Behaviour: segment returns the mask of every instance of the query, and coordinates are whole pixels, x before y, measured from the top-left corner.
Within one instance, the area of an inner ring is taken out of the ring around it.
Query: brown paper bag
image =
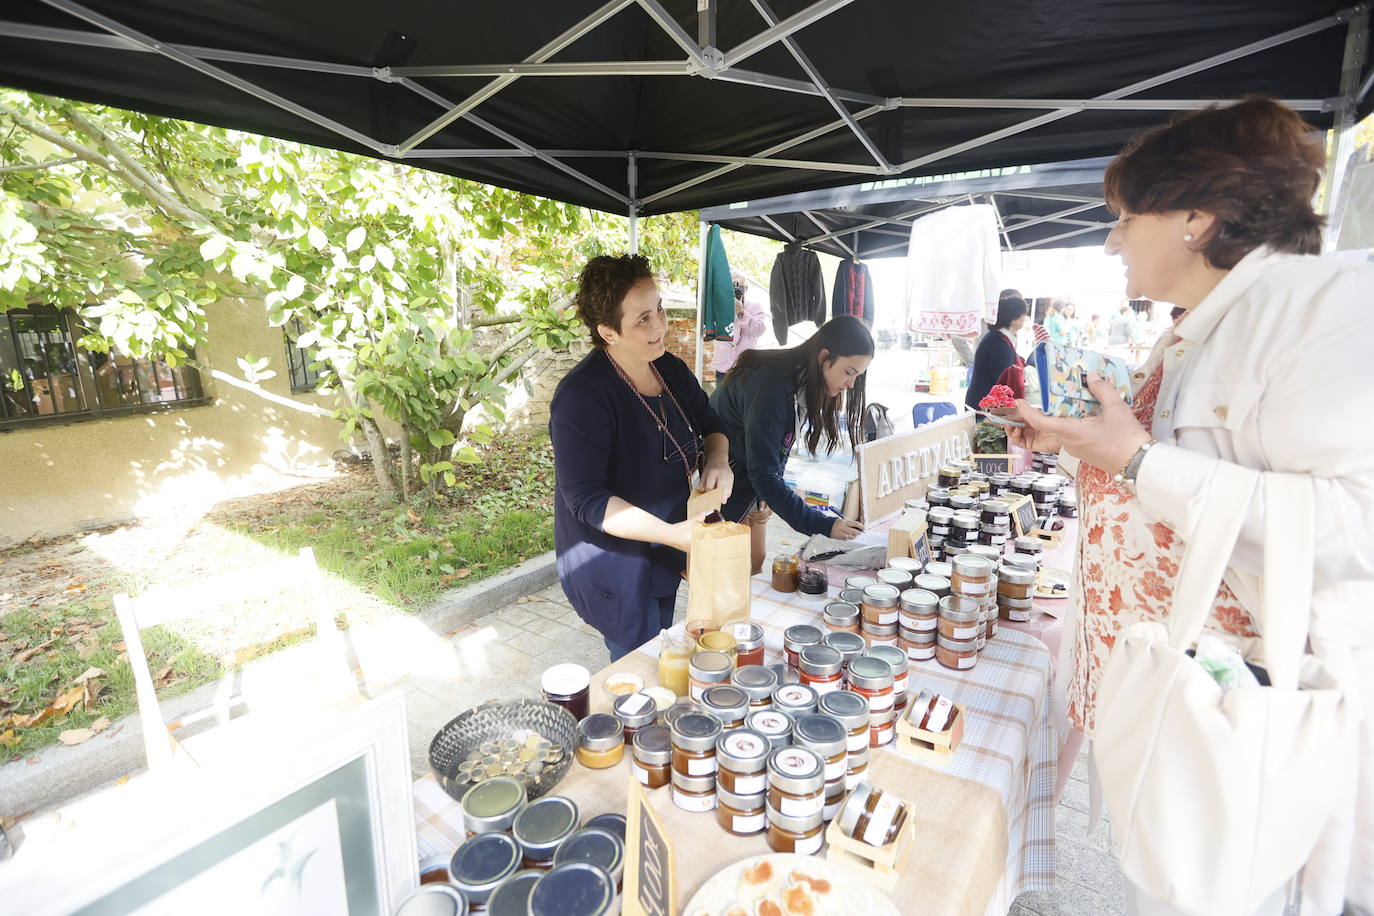
[[[699,522],[694,525],[687,575],[689,589],[687,620],[707,619],[722,624],[749,617],[751,594],[751,539],[749,525],[729,522],[708,524]]]

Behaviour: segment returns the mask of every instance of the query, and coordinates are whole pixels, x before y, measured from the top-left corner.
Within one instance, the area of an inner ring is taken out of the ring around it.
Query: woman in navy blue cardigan
[[[971,409],[977,409],[980,401],[986,396],[1008,368],[1017,365],[1025,365],[1015,350],[1015,335],[1029,320],[1029,308],[1027,302],[1019,296],[1004,296],[999,301],[997,321],[978,344],[973,361],[973,376],[966,394],[966,405]]]
[[[613,661],[672,625],[674,603],[691,537],[692,521],[686,518],[686,502],[699,471],[701,488],[723,487],[727,497],[732,487],[727,441],[699,383],[681,360],[665,351],[667,320],[648,260],[638,254],[592,258],[581,275],[575,304],[595,347],[559,384],[551,404],[550,428],[555,458],[555,544],[560,581],[578,616],[602,633]]]

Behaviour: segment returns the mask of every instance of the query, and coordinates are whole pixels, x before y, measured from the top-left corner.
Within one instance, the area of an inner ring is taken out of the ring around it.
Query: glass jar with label
[[[995,575],[997,563],[1001,555],[1001,550],[984,544],[975,544],[970,546],[967,552],[972,555],[982,557],[988,560],[992,565],[992,575]],[[991,592],[995,592],[995,580],[992,584]]]
[[[612,715],[596,713],[586,717],[579,725],[579,741],[576,751],[577,759],[583,766],[594,769],[604,769],[618,764],[624,756],[624,728],[618,719]]]
[[[911,571],[893,567],[878,570],[877,575],[879,582],[896,588],[899,592],[911,587],[913,576]]]
[[[812,855],[818,852],[822,845],[824,824],[821,811],[817,811],[815,815],[803,817],[791,817],[780,814],[769,806],[768,813],[767,839],[770,848],[775,852],[802,855]]]
[[[914,631],[901,627],[899,633],[898,648],[905,652],[909,661],[913,662],[924,661],[934,658],[936,643],[937,630]]]
[[[840,722],[846,732],[846,753],[852,756],[857,753],[866,753],[869,746],[869,707],[867,698],[848,690],[842,690],[822,696],[817,707],[819,712],[830,716]]]
[[[895,647],[897,643],[899,624],[895,623],[885,625],[877,625],[865,623],[861,634],[865,641],[866,646],[870,648],[876,646],[888,646]]]
[[[813,626],[803,624],[789,627],[784,631],[784,652],[787,665],[794,670],[799,669],[799,653],[803,647],[820,644],[823,637],[821,630]]]
[[[959,469],[951,465],[939,467],[937,474],[937,483],[939,487],[950,488],[960,485],[961,477]]]
[[[845,587],[840,590],[837,596],[837,601],[853,605],[856,609],[862,603],[862,588],[855,588]]]
[[[1027,554],[1039,559],[1043,552],[1043,542],[1038,538],[1027,536],[1021,536],[1014,539],[1013,546],[1015,552],[1020,553]]]
[[[471,912],[484,912],[490,896],[497,887],[520,868],[522,857],[519,845],[508,833],[481,833],[471,837],[458,846],[450,861],[450,882],[467,898]]]
[[[795,746],[811,750],[824,761],[824,776],[827,784],[843,778],[847,765],[847,732],[841,722],[828,715],[817,713],[798,717],[794,720],[793,741]]]
[[[896,586],[883,583],[864,588],[864,600],[861,608],[863,619],[866,623],[881,625],[893,624],[897,622],[900,591]]]
[[[1057,502],[1058,514],[1065,518],[1077,518],[1077,500],[1075,494],[1068,492],[1061,492],[1058,497]]]
[[[714,776],[717,769],[716,742],[723,730],[719,719],[709,714],[689,713],[678,718],[672,725],[672,767],[675,772],[688,777]]]
[[[773,691],[773,709],[789,714],[794,720],[798,715],[813,712],[816,708],[819,695],[816,691],[806,684],[781,684]]]
[[[722,829],[735,836],[749,836],[761,833],[766,829],[766,793],[751,795],[736,795],[718,784],[717,791],[717,819]]]
[[[870,762],[868,756],[858,757],[851,755],[849,759],[849,767],[845,779],[845,787],[847,791],[851,790],[866,779]]]
[[[939,598],[935,593],[922,589],[910,589],[900,594],[899,623],[904,628],[917,631],[934,630],[937,625]]]
[[[736,668],[731,676],[731,684],[744,691],[747,696],[750,710],[769,709],[772,705],[772,693],[778,684],[777,675],[768,668],[758,664]]]
[[[526,916],[529,912],[529,900],[535,885],[546,875],[544,870],[527,869],[517,872],[508,878],[494,890],[488,901],[486,913],[490,916]],[[394,916],[410,916],[399,911]],[[589,909],[582,912],[596,913],[595,909]],[[609,889],[609,877],[605,882]]]
[[[1010,507],[1007,502],[996,499],[988,499],[980,505],[980,521],[986,525],[995,525],[1008,524],[1010,517]]]
[[[698,703],[686,697],[677,701],[664,712],[662,718],[662,724],[671,727],[678,718],[689,713],[695,713],[706,714],[705,709]]]
[[[827,784],[822,816],[823,821],[828,823],[835,818],[842,806],[846,796],[845,777]]]
[[[1022,568],[1010,566],[1003,566],[999,571],[997,593],[999,600],[1008,599],[1026,600],[1031,598],[1036,574],[1032,571]]]
[[[730,661],[731,667],[735,666],[737,658],[737,641],[732,632],[728,630],[720,630],[704,634],[698,640],[699,647],[702,652],[718,652],[726,656]]]
[[[641,691],[617,697],[613,704],[613,712],[624,728],[624,741],[632,742],[638,729],[653,724],[657,718],[657,706],[652,697]]]
[[[938,597],[944,597],[950,593],[950,582],[948,578],[927,573],[916,577],[913,581],[914,588],[923,590],[933,593]]]
[[[961,640],[948,638],[943,635],[938,635],[936,646],[936,660],[944,667],[958,670],[971,669],[977,664],[977,651],[976,638]]]
[[[863,783],[855,788],[839,819],[839,828],[845,836],[876,847],[886,846],[896,840],[910,814],[909,805],[890,793]]]
[[[771,573],[771,584],[773,589],[781,593],[793,593],[797,591],[800,562],[796,554],[779,554],[774,558]]]
[[[888,718],[876,719],[870,723],[870,747],[882,747],[892,742],[895,737],[895,715],[893,711],[887,711]]]
[[[899,556],[891,558],[888,562],[888,568],[903,570],[914,576],[922,571],[922,565],[920,560],[911,557]]]
[[[769,742],[771,749],[791,744],[792,717],[786,713],[776,709],[754,711],[746,718],[746,727],[765,736]]]
[[[555,855],[555,868],[570,863],[585,863],[597,866],[606,872],[615,888],[619,890],[622,881],[624,865],[624,840],[608,830],[585,827],[575,833],[562,844]]]
[[[687,696],[689,692],[688,668],[691,657],[697,651],[694,642],[665,631],[661,636],[658,660],[658,679],[661,686],[669,690],[678,697]]]
[[[803,648],[799,656],[799,666],[802,685],[810,686],[818,695],[840,689],[844,661],[840,651],[828,645],[816,645]]]
[[[689,662],[689,695],[695,702],[700,702],[703,694],[709,687],[728,682],[734,664],[729,656],[719,652],[703,651],[695,654]]]
[[[762,666],[764,662],[764,631],[762,626],[751,621],[736,621],[726,626],[737,642],[736,659],[736,666]]]
[[[719,719],[724,729],[729,730],[742,727],[749,708],[749,697],[743,690],[733,685],[726,684],[710,687],[703,693],[702,704],[707,712]]]
[[[893,674],[894,705],[898,708],[905,707],[909,685],[909,661],[904,651],[896,647],[876,646],[870,648],[866,654],[867,656],[880,659],[888,664]]]
[[[639,729],[635,736],[632,748],[632,771],[640,783],[650,789],[660,788],[668,784],[672,756],[671,729],[663,725],[652,725]]]
[[[999,602],[999,616],[1003,619],[1013,622],[1028,622],[1031,618],[1033,599],[1029,598],[1023,599],[1001,598]]]
[[[464,825],[469,836],[492,832],[501,832],[510,830],[519,812],[526,805],[527,797],[524,783],[511,777],[500,776],[482,780],[465,792],[461,801]]]
[[[789,684],[800,684],[799,674],[785,662],[763,666],[775,674],[778,685]]]
[[[715,776],[693,777],[683,775],[674,769],[671,774],[671,793],[674,804],[684,810],[698,813],[713,810],[717,804],[717,782]]]
[[[947,538],[950,534],[953,516],[953,511],[946,505],[941,506],[932,506],[927,515],[928,529],[932,536],[938,536]]]
[[[823,762],[815,753],[803,747],[792,746],[773,750],[768,759],[768,805],[771,811],[786,817],[803,818],[820,817],[824,807],[825,779]]]
[[[938,628],[940,635],[953,640],[977,639],[980,628],[980,602],[951,595],[941,601]]]
[[[925,497],[932,511],[935,507],[948,507],[949,499],[949,495],[948,488],[932,485],[926,491]]]
[[[716,776],[718,786],[740,796],[754,796],[765,792],[767,785],[766,772],[767,760],[772,748],[766,735],[746,729],[738,729],[721,735],[717,742],[717,754],[718,768]]]
[[[924,574],[937,576],[946,580],[946,585],[952,574],[952,566],[948,561],[932,560],[925,565]]]
[[[951,493],[950,502],[950,507],[957,513],[962,511],[965,512],[973,510],[976,505],[976,501],[972,496],[962,493]]]
[[[571,799],[559,796],[544,796],[532,802],[521,811],[514,822],[512,833],[520,847],[523,855],[522,868],[545,870],[553,867],[555,852],[561,844],[577,830],[580,817],[579,809]]]
[[[861,632],[857,634],[845,632],[827,633],[821,644],[830,647],[840,652],[844,663],[847,664],[849,660],[861,654],[865,648],[865,641],[862,635],[862,621],[861,624]]]
[[[995,565],[989,560],[971,553],[955,557],[952,562],[953,574],[951,581],[951,593],[975,598],[979,598],[989,593],[990,579]]]
[[[823,621],[826,629],[830,632],[842,632],[859,633],[860,609],[854,605],[844,602],[832,602],[827,604],[823,612]]]

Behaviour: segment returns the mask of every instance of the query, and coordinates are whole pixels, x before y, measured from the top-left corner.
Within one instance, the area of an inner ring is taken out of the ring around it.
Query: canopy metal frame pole
[[[810,25],[854,1],[852,0],[817,0],[819,1],[782,21],[773,25],[725,53],[724,62],[727,67],[735,67],[742,61]]]
[[[1006,232],[1015,231],[1048,222],[1061,221],[1066,217],[1101,207],[1103,203],[1088,203],[1069,208],[1047,215],[1035,217],[1026,216],[1024,221],[1006,225]],[[1008,219],[1016,218],[1022,214],[1008,215]]]
[[[709,228],[705,221],[699,221],[699,250],[697,284],[697,302],[694,338],[695,349],[694,372],[699,382],[704,378],[703,371],[704,354],[703,329],[707,243]]]
[[[1024,243],[1018,245],[1015,250],[1021,250],[1041,246],[1068,238],[1113,227],[1114,223],[1099,223],[1057,235]]]
[[[637,154],[632,150],[627,157],[627,186],[629,191],[628,228],[630,252],[636,255],[639,251],[638,226],[638,209],[636,195],[638,178],[637,173]]]
[[[856,246],[852,246],[844,241],[843,234],[835,236],[835,241],[842,249],[846,251],[853,260],[859,260],[856,249]],[[810,221],[814,225],[823,232],[828,230],[819,220],[811,210],[802,210],[802,214],[806,216]],[[857,231],[854,234],[857,239]]]
[[[1328,194],[1326,210],[1328,215],[1326,231],[1326,247],[1334,250],[1346,202],[1345,173],[1347,164],[1354,150],[1354,128],[1360,91],[1360,80],[1368,53],[1369,29],[1369,6],[1363,3],[1354,8],[1348,24],[1341,69],[1340,92],[1335,110],[1332,128],[1333,136],[1329,147],[1326,168]]]

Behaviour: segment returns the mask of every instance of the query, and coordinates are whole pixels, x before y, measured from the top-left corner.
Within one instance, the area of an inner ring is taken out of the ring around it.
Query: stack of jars
[[[1058,461],[1058,453],[1047,453],[1033,452],[1032,469],[1036,473],[1051,475],[1056,473]]]
[[[1053,514],[1057,511],[1058,496],[1061,486],[1065,479],[1057,476],[1041,476],[1032,483],[1032,497],[1037,516],[1042,518]]]
[[[1004,563],[1038,571],[1043,550],[1043,542],[1037,538],[1027,536],[1014,539],[1013,544],[1013,551],[1004,558]]]
[[[844,664],[844,657],[840,650],[824,644],[806,646],[799,651],[799,670],[801,684],[810,687],[816,694],[821,695],[840,689]]]
[[[894,678],[894,707],[899,717],[906,706],[908,701],[910,660],[903,648],[882,646],[875,646],[866,651],[865,655],[876,658],[881,658],[890,665]]]
[[[1000,617],[1007,620],[1021,622],[1029,621],[1032,602],[1032,595],[1036,574],[1035,570],[1007,564],[1001,567],[998,574],[997,601]]]
[[[948,508],[950,495],[948,488],[936,486],[932,486],[927,489],[925,498],[931,511],[938,507]]]
[[[1066,486],[1060,493],[1057,500],[1058,512],[1059,515],[1066,518],[1077,518],[1077,505],[1076,494],[1070,491]]]
[[[989,494],[991,498],[998,499],[1011,495],[1011,490],[1010,486],[1013,474],[1002,472],[998,472],[989,476],[989,480],[990,490]]]
[[[971,668],[976,664],[977,652],[986,640],[986,621],[988,614],[984,603],[996,592],[993,585],[994,563],[983,557],[967,553],[953,558],[950,594],[940,601],[936,656],[937,660],[946,667],[957,669]]]
[[[816,627],[807,625],[794,625],[784,630],[784,653],[787,666],[794,673],[798,673],[800,669],[800,653],[803,648],[820,644],[823,636],[821,630]]]
[[[923,588],[914,588],[902,593],[900,597],[899,620],[899,645],[910,661],[924,661],[935,657],[939,595]],[[921,578],[937,578],[922,576]]]
[[[969,547],[978,543],[982,525],[979,513],[971,508],[964,510],[956,510],[952,521],[951,532],[951,537],[946,540],[946,556],[957,555],[965,551]]]
[[[734,666],[731,657],[724,653],[715,651],[702,651],[694,654],[689,662],[688,669],[689,697],[696,702],[700,702],[705,691],[714,686],[728,682]]]
[[[825,606],[822,617],[825,628],[830,632],[846,632],[856,634],[860,633],[860,609],[856,604],[843,600],[845,593],[853,590],[846,589],[841,592],[842,600],[829,603]]]
[[[927,514],[928,535],[932,538],[939,537],[944,543],[950,540],[953,515],[953,510],[946,505],[932,507]]]
[[[869,743],[874,748],[891,743],[896,712],[895,677],[891,664],[883,658],[865,655],[853,659],[849,664],[846,676],[846,689],[866,699],[869,711]]]
[[[765,819],[767,781],[767,760],[773,748],[767,735],[748,729],[739,729],[726,732],[717,739],[716,750],[718,765],[716,774],[717,818],[722,828],[735,836],[747,836],[763,832],[766,826]]]
[[[898,638],[899,598],[902,589],[885,581],[865,588],[863,594],[861,631],[867,645],[888,645],[895,646]],[[911,578],[902,570],[884,570],[883,572],[901,573],[909,585]]]
[[[845,781],[846,789],[851,788],[865,777],[869,763],[870,733],[870,712],[868,700],[854,691],[844,690],[823,696],[818,704],[819,711],[836,719],[844,727],[846,734],[846,772]]]
[[[980,544],[997,548],[999,552],[1004,548],[1011,535],[1010,507],[1005,501],[990,499],[981,504],[980,515],[981,526],[979,540]]]
[[[823,761],[823,820],[831,820],[841,805],[845,791],[845,780],[848,770],[848,736],[844,725],[832,716],[821,713],[800,716],[794,721],[793,738],[794,746],[812,751]]]
[[[700,713],[687,713],[676,718],[671,725],[671,767],[670,778],[673,802],[686,811],[703,812],[716,808],[717,743],[724,730],[719,719],[712,715]]]
[[[727,731],[743,727],[745,718],[750,710],[750,696],[740,687],[729,684],[721,684],[708,688],[702,695],[701,704],[706,712],[719,720],[723,728]]]
[[[790,746],[776,749],[768,756],[766,814],[768,844],[776,852],[810,855],[821,849],[826,785],[824,760],[806,747]]]

